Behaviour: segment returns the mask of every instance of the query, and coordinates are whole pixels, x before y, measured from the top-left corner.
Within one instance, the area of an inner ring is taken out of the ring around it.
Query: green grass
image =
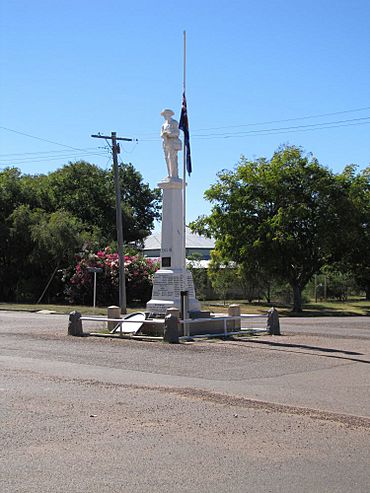
[[[282,316],[301,316],[305,317],[326,316],[370,316],[370,300],[358,299],[350,299],[346,302],[330,301],[320,301],[320,303],[311,302],[304,305],[302,313],[293,313],[290,306],[277,303],[268,304],[255,302],[251,303],[235,300],[229,300],[225,307],[221,301],[202,302],[202,309],[212,311],[218,313],[223,313],[227,312],[227,305],[231,303],[236,303],[241,305],[241,312],[245,314],[259,314],[264,313],[274,305]]]
[[[330,301],[321,301],[318,303],[312,302],[305,304],[303,312],[299,314],[291,312],[291,307],[277,303],[270,304],[253,302],[249,303],[237,300],[228,300],[225,307],[221,301],[212,301],[202,302],[202,309],[216,313],[223,313],[227,312],[227,306],[231,303],[236,303],[241,305],[241,312],[244,314],[261,314],[266,313],[271,306],[275,306],[278,310],[281,316],[302,316],[306,317],[325,316],[370,316],[370,300],[358,299],[350,299],[346,302]],[[54,311],[59,314],[69,314],[71,311],[76,310],[85,315],[90,314],[107,315],[107,307],[96,307],[95,312],[92,307],[85,306],[40,304],[41,305],[31,304],[0,303],[0,310],[6,310],[36,312],[42,310],[47,310]],[[127,312],[144,311],[146,307],[128,307]]]
[[[87,315],[107,315],[107,307],[96,307],[95,310],[91,307],[88,306],[70,305],[38,304],[40,305],[33,304],[11,303],[6,303],[0,302],[0,310],[14,311],[18,311],[37,312],[41,310],[48,310],[53,311],[59,314],[68,314],[74,310],[78,311],[82,314]],[[143,308],[128,308],[127,312],[143,311]]]
[[[363,299],[357,299],[350,299],[345,302],[335,301],[326,301],[315,303],[314,301],[309,303],[304,306],[304,313],[308,316],[312,314],[312,316],[322,316],[323,314],[326,316],[370,316],[370,302]]]

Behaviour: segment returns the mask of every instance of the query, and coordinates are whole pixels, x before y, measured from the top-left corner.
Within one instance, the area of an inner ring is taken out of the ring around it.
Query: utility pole
[[[111,136],[97,135],[90,135],[94,138],[99,138],[112,141],[112,149],[113,165],[116,200],[116,225],[118,246],[119,262],[119,304],[122,315],[127,313],[126,298],[125,273],[124,268],[123,234],[121,201],[121,193],[119,179],[118,161],[117,156],[120,152],[120,147],[117,141],[132,141],[135,139],[121,137],[117,137],[115,132],[111,132]]]

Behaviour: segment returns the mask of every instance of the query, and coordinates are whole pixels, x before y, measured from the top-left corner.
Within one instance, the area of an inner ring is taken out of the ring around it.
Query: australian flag
[[[183,93],[182,106],[180,118],[179,123],[179,129],[183,130],[184,136],[185,162],[186,169],[189,175],[191,174],[192,170],[191,158],[190,147],[190,139],[188,119],[187,108],[185,93]]]

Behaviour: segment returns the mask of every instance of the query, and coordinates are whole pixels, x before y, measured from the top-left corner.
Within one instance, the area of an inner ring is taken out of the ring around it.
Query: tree
[[[346,167],[342,174],[338,175],[338,180],[342,183],[342,187],[346,192],[349,202],[348,207],[349,211],[350,221],[345,224],[346,230],[350,232],[351,237],[348,243],[346,251],[340,263],[340,267],[346,270],[353,275],[358,286],[365,291],[366,299],[370,301],[370,167],[365,168],[362,172],[356,174],[357,168],[354,164]]]
[[[208,269],[203,267],[202,262],[203,258],[201,254],[197,253],[194,253],[186,257],[188,261],[187,267],[192,274],[195,289],[198,300],[206,300],[209,295],[209,284]]]
[[[83,161],[70,163],[62,168],[47,175],[23,175],[17,168],[8,168],[0,172],[0,288],[0,300],[26,299],[32,301],[40,294],[51,274],[58,266],[62,268],[85,243],[94,248],[114,242],[116,238],[115,198],[114,183],[112,172]],[[140,244],[152,229],[154,220],[159,218],[160,204],[160,190],[151,190],[147,184],[143,183],[141,174],[130,164],[120,166],[122,198],[122,208],[125,242]]]
[[[79,251],[89,235],[83,232],[83,225],[74,217],[64,211],[58,211],[50,214],[40,209],[32,209],[27,205],[23,204],[14,209],[7,221],[9,226],[8,249],[7,263],[3,266],[2,273],[7,281],[8,294],[3,296],[5,300],[14,297],[34,301],[38,299],[46,285],[47,279],[51,281],[59,267],[66,267],[66,264],[72,260],[76,251]]]
[[[264,272],[270,273],[272,277],[288,282],[292,288],[294,302],[293,311],[302,312],[302,291],[312,276],[332,257],[339,254],[348,239],[342,227],[346,209],[346,198],[341,195],[340,184],[329,170],[320,165],[316,158],[305,154],[300,148],[293,146],[284,146],[277,150],[270,161],[262,158],[252,162],[243,157],[235,171],[223,171],[218,174],[218,182],[205,192],[205,197],[214,205],[210,215],[200,217],[191,227],[199,233],[215,236],[217,249],[224,261],[234,261],[241,266],[258,264]]]
[[[1,247],[0,252],[0,299],[5,300],[9,300],[13,298],[16,290],[17,280],[17,273],[21,270],[24,263],[25,250],[28,240],[24,225],[21,226],[23,230],[19,237],[19,242],[14,242],[14,220],[13,213],[26,202],[26,199],[22,185],[21,174],[19,170],[15,168],[7,168],[0,173],[0,243]]]
[[[65,268],[74,258],[75,253],[81,249],[85,241],[93,239],[90,232],[86,232],[82,223],[71,214],[63,210],[59,210],[50,214],[43,213],[38,222],[31,226],[30,230],[32,239],[34,243],[33,263],[37,265],[42,265],[43,278],[47,273],[48,279],[47,285],[43,285],[43,291],[37,293],[37,299],[39,304],[45,295],[59,268],[61,267]]]
[[[230,289],[235,283],[237,276],[237,270],[235,265],[223,261],[222,254],[221,256],[217,249],[211,251],[211,259],[208,270],[210,279],[212,286],[216,293],[220,295],[225,305],[228,293]]]
[[[271,289],[273,281],[271,274],[263,270],[261,266],[257,263],[252,264],[246,260],[244,263],[239,266],[238,272],[240,280],[245,298],[251,303],[253,300],[265,298],[268,304],[271,302]]]
[[[150,189],[148,184],[143,183],[141,174],[130,164],[122,164],[119,169],[123,215],[123,230],[125,243],[134,242],[142,244],[143,240],[149,235],[153,227],[153,221],[161,219],[161,193],[159,189]],[[110,177],[113,192],[113,173],[111,170]]]
[[[50,192],[53,210],[63,209],[79,219],[86,227],[100,231],[102,244],[109,242],[116,238],[116,212],[114,182],[112,170],[104,170],[92,164],[83,161],[79,161],[68,165],[48,175],[48,185]],[[122,164],[119,170],[121,189],[124,240],[126,243],[133,242],[141,242],[150,232],[153,226],[153,221],[159,219],[160,205],[160,195],[159,190],[151,190],[148,184],[143,183],[141,174],[130,164]]]

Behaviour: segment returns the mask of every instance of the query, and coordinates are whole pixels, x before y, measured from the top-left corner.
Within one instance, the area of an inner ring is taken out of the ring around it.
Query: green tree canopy
[[[113,175],[111,170],[105,170],[84,161],[79,161],[65,166],[49,175],[47,185],[51,199],[53,210],[64,209],[82,221],[87,227],[100,229],[101,238],[109,242],[116,238],[115,207],[115,196]],[[148,184],[143,183],[141,174],[130,164],[122,164],[119,171],[120,175],[124,235],[125,242],[141,242],[150,232],[153,226],[153,221],[159,219],[160,209],[160,190],[151,190]]]
[[[332,172],[320,165],[316,158],[306,154],[299,148],[292,146],[285,146],[278,149],[269,162],[264,157],[251,162],[243,157],[235,171],[223,171],[218,174],[218,182],[205,191],[205,196],[213,205],[210,216],[201,216],[191,227],[198,232],[214,236],[216,240],[216,249],[224,260],[236,262],[247,270],[256,265],[265,272],[270,272],[271,276],[288,282],[293,290],[294,304],[293,311],[302,311],[301,292],[310,279],[329,259],[339,255],[348,241],[346,232],[343,232],[343,221],[347,218],[346,209],[348,198],[341,193],[340,183]]]
[[[36,297],[58,265],[63,267],[83,245],[105,246],[116,241],[115,195],[112,172],[83,161],[79,161],[68,165],[47,175],[23,175],[17,168],[8,168],[0,172],[0,240],[1,244],[0,259],[0,300],[22,299]],[[122,196],[122,209],[124,228],[124,241],[139,244],[150,233],[155,219],[159,219],[160,207],[160,190],[151,190],[147,184],[143,182],[141,174],[130,164],[120,165],[120,173]]]
[[[349,208],[350,223],[345,225],[345,229],[349,232],[350,236],[345,254],[340,260],[341,267],[350,272],[354,277],[359,287],[365,291],[367,300],[370,300],[370,166],[359,173],[357,171],[357,166],[351,165],[346,167],[342,174],[337,177],[346,191],[349,201],[348,210]]]

